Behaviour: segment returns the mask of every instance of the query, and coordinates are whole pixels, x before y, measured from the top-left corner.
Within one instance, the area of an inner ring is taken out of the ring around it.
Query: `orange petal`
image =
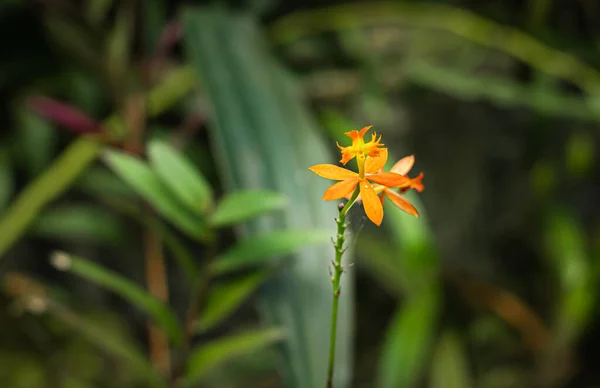
[[[359,175],[352,171],[330,164],[320,164],[310,167],[309,170],[324,178],[335,180],[345,180],[355,178]]]
[[[346,132],[345,135],[351,138],[353,141],[358,139],[362,139],[367,131],[373,126],[368,126],[361,129],[360,132],[357,130],[353,130],[349,132]]]
[[[379,150],[379,155],[375,157],[368,157],[365,162],[365,170],[367,174],[374,174],[381,170],[384,166],[387,161],[388,157],[388,153],[387,148],[383,148]]]
[[[366,178],[371,181],[375,182],[388,187],[405,187],[410,185],[411,181],[408,177],[398,174],[389,172],[377,173],[379,174],[368,175]]]
[[[390,172],[399,173],[397,174],[405,175],[409,172],[413,165],[414,165],[415,159],[413,155],[410,155],[399,160],[390,170]]]
[[[378,226],[380,226],[383,218],[383,207],[378,196],[372,186],[369,182],[365,180],[361,180],[359,184],[360,186],[360,194],[362,198],[363,204],[367,217],[374,223]]]
[[[354,178],[352,179],[346,180],[336,183],[327,189],[324,194],[322,199],[327,201],[336,200],[344,197],[350,194],[355,188],[358,182],[358,178]]]
[[[414,216],[418,217],[420,215],[416,209],[411,203],[394,191],[390,190],[385,190],[385,194],[387,198],[393,202],[397,207],[406,212]]]
[[[364,137],[365,133],[371,128],[372,128],[372,124],[371,126],[367,126],[362,128],[359,133],[360,136],[363,137]]]
[[[424,176],[425,175],[421,172],[416,178],[412,179],[411,178],[410,187],[415,189],[419,192],[421,192],[424,190],[424,186],[422,182],[422,180]]]

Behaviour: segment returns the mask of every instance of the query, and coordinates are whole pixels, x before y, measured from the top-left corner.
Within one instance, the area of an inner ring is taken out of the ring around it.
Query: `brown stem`
[[[163,252],[163,246],[162,239],[157,235],[153,233],[151,229],[146,229],[144,233],[146,269],[146,276],[147,286],[150,293],[162,301],[168,302],[168,286],[166,276],[166,270]],[[150,356],[153,364],[163,373],[167,375],[170,374],[171,364],[168,339],[165,333],[152,322],[148,320],[148,325]]]
[[[149,292],[162,301],[168,303],[168,288],[162,238],[150,229],[144,229],[144,251],[146,274],[146,281]],[[125,108],[125,115],[129,130],[129,135],[125,142],[124,147],[127,152],[136,155],[144,154],[143,142],[146,119],[144,101],[141,95],[131,95],[126,101]],[[154,366],[165,375],[171,374],[171,357],[168,338],[164,332],[153,323],[149,321],[147,325],[148,329],[148,340],[150,357]],[[146,204],[143,209],[148,213],[153,210]]]

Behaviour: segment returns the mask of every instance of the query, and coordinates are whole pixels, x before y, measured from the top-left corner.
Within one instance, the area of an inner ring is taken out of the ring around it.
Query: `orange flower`
[[[377,187],[387,188],[388,187],[394,187],[399,188],[408,187],[413,183],[410,179],[400,174],[392,172],[377,172],[383,169],[384,164],[387,159],[387,149],[381,149],[381,155],[385,155],[385,157],[367,159],[367,163],[363,163],[363,167],[359,165],[360,174],[344,168],[329,164],[321,164],[310,167],[309,170],[324,178],[340,181],[325,191],[323,199],[328,201],[343,198],[351,194],[358,184],[367,217],[374,223],[379,226],[383,218],[383,207],[371,182],[375,183]]]
[[[349,161],[355,157],[357,157],[357,161],[360,169],[362,163],[364,163],[366,156],[375,157],[379,154],[381,147],[385,145],[381,143],[381,135],[378,139],[376,133],[372,134],[371,141],[365,143],[364,136],[366,133],[372,126],[367,126],[360,130],[361,131],[353,130],[344,134],[352,140],[352,146],[343,147],[336,143],[342,154],[342,158],[339,162],[345,165]]]
[[[424,186],[422,182],[423,176],[422,172],[415,178],[411,179],[406,176],[414,164],[415,158],[411,155],[401,159],[390,169],[390,173],[395,173],[404,176],[408,179],[408,184],[402,186],[399,193],[383,185],[376,185],[372,188],[379,197],[381,204],[383,204],[384,196],[388,198],[392,203],[402,210],[417,217],[419,216],[418,212],[414,206],[407,200],[400,195],[410,189],[415,189],[419,192],[424,191]],[[377,173],[382,173],[383,169],[388,157],[387,149],[383,149],[378,157],[372,158],[368,158],[365,164],[365,169],[373,170],[373,166],[381,166]],[[360,196],[357,201],[361,200]]]

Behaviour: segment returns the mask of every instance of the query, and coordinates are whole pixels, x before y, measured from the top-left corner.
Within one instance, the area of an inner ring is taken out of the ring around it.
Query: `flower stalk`
[[[353,130],[344,134],[352,140],[352,145],[345,147],[337,144],[342,154],[341,163],[345,166],[351,159],[356,159],[358,172],[353,171],[330,164],[320,164],[312,166],[308,170],[324,178],[339,181],[327,189],[323,195],[323,200],[329,201],[347,198],[348,202],[344,205],[338,204],[339,214],[336,220],[337,226],[337,236],[334,242],[335,258],[330,274],[333,288],[333,298],[327,383],[326,388],[333,388],[333,376],[335,365],[335,356],[339,300],[341,291],[340,287],[341,277],[347,266],[342,266],[342,257],[344,253],[345,232],[347,228],[346,217],[347,213],[354,203],[360,201],[368,218],[377,226],[381,225],[384,213],[383,208],[384,197],[388,198],[395,206],[412,215],[418,217],[418,213],[414,206],[400,195],[411,189],[415,189],[420,192],[425,188],[422,183],[423,173],[415,178],[410,178],[406,175],[410,170],[414,162],[414,156],[409,156],[399,160],[389,172],[383,171],[388,158],[388,152],[381,141],[381,137],[373,133],[370,141],[365,142],[364,137],[371,125],[360,130]],[[391,189],[399,189],[398,193]]]
[[[339,301],[341,290],[340,284],[342,275],[345,269],[342,263],[342,257],[344,252],[345,232],[348,225],[345,220],[347,212],[356,201],[360,192],[357,186],[352,195],[346,204],[342,208],[341,203],[339,214],[336,220],[337,226],[337,233],[336,240],[334,245],[335,249],[335,260],[333,263],[333,271],[330,270],[331,279],[333,287],[333,296],[330,341],[329,360],[328,367],[327,388],[333,388],[333,375],[335,363],[335,357],[337,330],[337,324]]]

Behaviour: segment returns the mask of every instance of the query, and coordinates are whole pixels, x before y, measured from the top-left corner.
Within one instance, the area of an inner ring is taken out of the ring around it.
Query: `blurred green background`
[[[422,213],[418,220],[386,204],[382,227],[372,226],[358,205],[352,212],[346,263],[356,263],[344,276],[335,387],[429,388],[600,387],[598,348],[600,337],[597,303],[600,243],[599,172],[596,161],[600,115],[600,2],[593,0],[482,0],[378,1],[224,0],[220,1],[106,0],[6,0],[0,3],[0,292],[0,386],[13,388],[154,387],[324,387],[332,296],[327,268],[334,254],[328,240],[335,232],[336,204],[320,201],[329,183],[307,171],[308,166],[338,161],[336,142],[349,143],[342,133],[373,124],[395,160],[414,153],[414,174],[424,171],[425,192],[406,196]]]

